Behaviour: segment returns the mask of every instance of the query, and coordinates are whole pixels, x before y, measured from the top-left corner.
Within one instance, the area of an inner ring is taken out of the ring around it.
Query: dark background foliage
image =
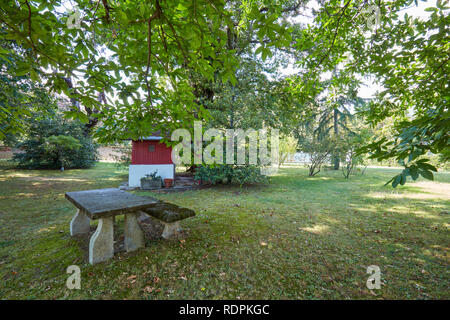
[[[60,162],[57,155],[46,150],[45,147],[45,139],[51,136],[66,135],[76,138],[82,144],[81,148],[75,151],[69,151],[65,154],[67,161],[66,168],[88,168],[92,166],[97,159],[97,145],[93,142],[92,138],[84,133],[84,125],[77,121],[71,121],[63,119],[59,116],[54,116],[53,118],[49,118],[31,121],[28,130],[28,136],[21,142],[17,146],[22,152],[14,154],[14,160],[18,162],[18,166],[22,168],[33,169],[43,168],[48,169],[60,169]]]

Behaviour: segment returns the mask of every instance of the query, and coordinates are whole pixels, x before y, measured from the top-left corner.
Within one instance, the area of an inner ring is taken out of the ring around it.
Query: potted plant
[[[173,179],[164,179],[164,184],[165,188],[169,188],[172,187],[173,181]]]
[[[158,189],[162,187],[162,180],[161,176],[157,175],[157,171],[154,172],[150,174],[146,174],[144,178],[143,176],[140,180],[141,182],[141,189],[145,190],[154,189]]]

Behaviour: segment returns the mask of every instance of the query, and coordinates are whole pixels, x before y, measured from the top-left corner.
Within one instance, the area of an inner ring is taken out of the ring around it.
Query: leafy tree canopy
[[[19,66],[24,64],[24,60],[20,55],[6,54],[1,54],[7,52],[7,49],[12,50],[20,50],[15,44],[0,40],[0,139],[8,144],[12,145],[17,137],[26,133],[26,124],[29,119],[33,117],[38,117],[44,113],[53,113],[56,109],[56,105],[55,100],[50,97],[46,89],[40,84],[33,81],[25,75],[15,71]]]
[[[356,76],[373,76],[383,89],[365,112],[368,121],[374,126],[389,117],[402,119],[395,124],[396,134],[392,140],[382,139],[376,140],[360,152],[372,152],[372,157],[381,160],[394,157],[406,169],[398,176],[394,177],[393,184],[404,183],[407,175],[417,180],[418,173],[426,178],[433,178],[432,171],[436,169],[424,160],[416,161],[418,157],[429,152],[444,155],[444,162],[449,160],[449,136],[450,128],[448,67],[450,58],[449,1],[436,1],[436,6],[426,9],[430,17],[423,19],[415,18],[402,13],[407,8],[418,4],[418,0],[377,1],[331,0],[319,2],[321,6],[314,14],[314,23],[303,31],[303,35],[296,44],[297,49],[309,52],[299,61],[304,70],[298,77],[294,88],[299,94],[310,95],[317,89],[321,74],[327,71],[332,72],[338,65],[346,77],[340,81],[351,81]]]
[[[362,77],[371,76],[383,89],[363,111],[368,122],[375,126],[388,119],[395,119],[395,131],[392,139],[375,140],[360,152],[370,152],[375,159],[394,158],[406,168],[393,182],[405,183],[407,176],[432,178],[433,167],[421,157],[429,152],[442,155],[445,162],[449,159],[449,84],[448,80],[450,53],[449,0],[440,0],[426,10],[430,15],[423,19],[409,17],[403,10],[418,4],[418,0],[317,0],[319,6],[310,12],[304,7],[309,1],[277,0],[233,1],[213,0],[154,0],[150,1],[76,0],[70,2],[79,8],[75,14],[64,8],[67,1],[22,1],[4,0],[0,12],[0,59],[10,61],[8,73],[16,77],[27,76],[46,85],[51,91],[63,92],[71,98],[74,108],[68,115],[94,125],[101,119],[102,125],[94,133],[102,141],[111,141],[126,137],[137,138],[158,129],[166,130],[191,123],[195,119],[205,119],[208,115],[198,84],[204,82],[227,83],[219,89],[225,100],[234,97],[231,88],[244,89],[249,82],[238,83],[239,73],[236,68],[247,58],[251,60],[255,55],[265,62],[280,54],[295,59],[301,71],[273,87],[263,85],[263,77],[259,78],[258,90],[270,89],[271,95],[261,95],[264,99],[278,93],[286,93],[277,102],[295,102],[296,109],[292,113],[282,112],[279,116],[301,121],[304,110],[314,110],[314,103],[322,90],[323,75],[339,70],[332,80],[334,88],[343,88],[355,85]],[[10,117],[13,128],[21,111],[14,112],[11,104],[4,104],[2,112]],[[309,23],[291,19],[307,13],[311,18]]]
[[[64,8],[65,1],[18,1],[9,0],[2,2],[0,39],[14,42],[21,48],[22,52],[1,48],[0,57],[23,54],[24,61],[16,65],[12,71],[17,75],[29,75],[32,79],[45,82],[47,87],[58,93],[63,92],[89,110],[101,110],[93,114],[103,120],[103,126],[95,133],[100,139],[109,140],[126,137],[137,138],[158,129],[166,130],[180,121],[188,123],[195,118],[204,118],[205,112],[201,104],[196,103],[192,88],[192,77],[197,74],[209,80],[219,77],[224,81],[237,82],[233,71],[236,65],[235,50],[226,47],[230,39],[250,29],[263,55],[268,56],[272,47],[288,45],[291,38],[287,26],[276,21],[290,1],[234,1],[226,2],[221,0],[121,1],[106,0],[100,1],[74,0],[70,2],[78,7],[79,13],[72,14]],[[75,108],[69,115],[84,121],[89,121],[86,114]],[[109,99],[99,102],[98,93],[106,92]]]

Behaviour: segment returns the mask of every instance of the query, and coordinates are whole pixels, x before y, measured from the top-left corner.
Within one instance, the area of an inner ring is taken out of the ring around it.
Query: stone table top
[[[115,188],[109,188],[107,189],[101,189],[81,191],[69,192],[65,194],[66,199],[73,203],[78,208],[85,211],[89,218],[94,219],[132,212],[145,209],[153,206],[159,202],[157,199],[149,197],[138,196]]]

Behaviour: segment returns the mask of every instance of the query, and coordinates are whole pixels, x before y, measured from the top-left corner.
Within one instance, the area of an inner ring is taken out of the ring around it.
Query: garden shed
[[[161,142],[163,138],[161,135],[155,134],[148,137],[142,138],[139,140],[132,140],[132,149],[131,164],[129,168],[129,187],[139,187],[141,178],[156,171],[163,179],[174,179],[175,173],[175,165],[172,161],[171,156],[172,148]]]

